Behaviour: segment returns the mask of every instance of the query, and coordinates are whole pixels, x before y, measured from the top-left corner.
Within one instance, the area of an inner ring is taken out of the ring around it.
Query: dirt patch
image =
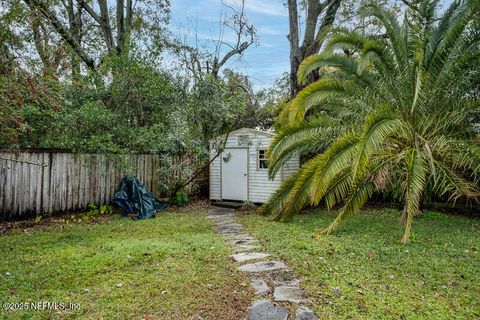
[[[212,207],[209,200],[205,199],[197,199],[183,206],[177,206],[173,205],[168,207],[167,210],[173,212],[184,212],[201,211],[205,211]]]
[[[67,223],[82,223],[95,224],[104,223],[119,218],[122,211],[120,208],[115,208],[113,214],[101,214],[93,216],[89,216],[86,211],[67,212],[52,216],[44,217],[40,219],[31,218],[26,220],[6,222],[0,223],[0,235],[4,235],[16,230],[24,230],[25,232],[31,229],[40,229]],[[201,211],[205,211],[211,208],[209,200],[204,199],[200,199],[191,202],[184,206],[171,206],[167,207],[167,211],[180,213],[184,212]]]
[[[228,286],[223,286],[219,288],[211,288],[211,295],[203,307],[199,316],[201,316],[205,319],[229,319],[234,320],[246,318],[246,314],[252,298],[253,293],[246,280],[242,282],[238,281],[236,283],[232,283]]]
[[[22,230],[26,232],[30,229],[38,229],[47,228],[52,226],[64,224],[69,223],[79,223],[79,222],[91,224],[95,224],[104,223],[116,219],[120,217],[119,211],[115,209],[115,213],[109,214],[105,214],[93,216],[87,216],[85,212],[79,212],[65,213],[59,216],[49,217],[45,217],[39,220],[34,219],[30,219],[21,221],[7,222],[0,223],[0,235],[5,235],[17,230]]]

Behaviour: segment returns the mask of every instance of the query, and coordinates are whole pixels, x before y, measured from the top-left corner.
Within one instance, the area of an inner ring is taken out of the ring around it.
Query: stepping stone
[[[257,249],[258,247],[259,246],[245,245],[240,245],[233,248],[233,251],[238,252],[243,252]]]
[[[262,295],[267,293],[271,290],[270,289],[267,284],[262,278],[254,276],[254,277],[251,278],[251,284],[252,286],[255,290],[255,294],[258,295]]]
[[[238,220],[231,218],[227,218],[229,219],[217,219],[220,221],[215,221],[216,226],[219,226],[227,224],[235,223]]]
[[[308,301],[304,295],[303,290],[298,287],[280,286],[274,288],[274,292],[273,297],[275,301],[283,301],[295,303],[303,303],[308,302]]]
[[[237,238],[243,234],[240,232],[224,232],[219,234],[227,239],[225,240],[231,241],[246,240],[248,239],[241,238]]]
[[[271,255],[269,254],[258,252],[243,252],[245,253],[241,253],[230,255],[235,261],[241,263],[246,261],[259,259],[263,259]]]
[[[244,230],[242,229],[232,228],[234,229],[225,229],[217,230],[217,233],[224,235],[233,234],[238,235],[244,233]]]
[[[230,223],[234,223],[238,220],[235,219],[235,217],[227,217],[223,218],[211,217],[207,216],[207,218],[215,224],[218,225]]]
[[[248,312],[248,320],[288,320],[289,313],[287,309],[281,306],[275,305],[270,301],[265,300],[254,301]]]
[[[230,240],[237,240],[246,239],[246,237],[243,237],[244,233],[243,232],[245,231],[241,230],[225,230],[223,231],[219,231],[218,233],[223,236]]]
[[[261,262],[252,263],[240,266],[238,270],[246,272],[250,272],[254,273],[270,271],[280,269],[286,268],[286,265],[281,261],[259,261]]]
[[[222,235],[230,235],[228,234],[235,235],[239,235],[244,233],[244,230],[242,229],[226,229],[222,230],[217,230],[217,234],[218,233]]]
[[[228,240],[254,240],[254,238],[247,234],[241,233],[240,234],[224,235]]]
[[[239,229],[241,230],[226,230],[218,231],[217,233],[224,236],[237,236],[243,234],[243,230]]]
[[[306,307],[302,306],[300,306],[297,310],[295,320],[319,320],[319,319],[312,310]]]
[[[245,232],[243,228],[215,228],[218,233],[221,233],[236,232],[240,234]]]
[[[278,271],[273,271],[268,274],[268,276],[275,286],[299,286],[300,282],[300,280],[299,279],[295,277],[294,273],[290,270],[276,270]]]
[[[228,224],[216,225],[215,227],[216,229],[222,231],[220,230],[225,230],[244,229],[244,226],[240,224],[232,223]]]
[[[235,213],[232,211],[219,212],[217,211],[208,211],[208,214],[206,215],[210,216],[223,217],[228,216],[235,217]]]
[[[239,240],[231,240],[227,242],[231,245],[249,245],[258,243],[258,240],[254,239],[249,240],[241,239]]]
[[[223,214],[209,214],[208,213],[207,218],[215,220],[220,220],[230,218],[236,218],[236,215],[232,213],[227,213]]]
[[[245,234],[239,233],[241,234],[236,234],[224,235],[224,237],[228,240],[232,241],[245,240],[254,240],[256,239],[247,234]]]
[[[213,208],[208,210],[208,214],[223,214],[232,212],[235,210],[228,208]]]
[[[219,228],[243,228],[245,227],[241,224],[237,223],[228,223],[224,224],[220,224],[215,227]]]
[[[227,227],[223,227],[223,225],[214,225],[214,229],[218,232],[223,231],[236,230],[240,230],[242,229],[237,229],[234,227],[235,228]]]

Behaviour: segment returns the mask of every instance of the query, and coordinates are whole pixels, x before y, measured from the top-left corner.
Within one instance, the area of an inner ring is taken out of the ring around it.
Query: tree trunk
[[[105,40],[109,54],[112,54],[114,48],[114,44],[112,32],[110,22],[110,18],[109,16],[107,0],[98,0],[100,11],[100,21],[96,21],[100,23],[101,28],[103,31]]]
[[[299,64],[297,58],[299,43],[298,31],[299,27],[298,22],[298,17],[297,0],[288,0],[289,24],[289,34],[287,37],[289,41],[290,45],[290,97],[293,98],[298,91],[298,84],[296,76]]]
[[[55,30],[80,58],[92,71],[96,71],[96,66],[94,60],[90,57],[86,53],[76,39],[57,17],[54,12],[51,12],[47,6],[43,2],[39,0],[23,0],[32,11],[40,13],[52,26]]]
[[[287,4],[289,13],[289,33],[288,38],[290,45],[290,97],[293,99],[302,88],[298,83],[297,75],[299,66],[304,59],[310,55],[318,53],[323,43],[323,39],[328,29],[334,22],[336,14],[341,3],[341,0],[325,0],[321,2],[317,0],[308,0],[306,4],[307,8],[304,37],[301,46],[299,46],[299,32],[297,0],[288,0]],[[324,12],[324,14],[320,24],[318,25],[320,15]],[[309,81],[315,81],[314,77]]]
[[[181,189],[186,187],[196,179],[204,170],[208,169],[208,168],[211,164],[224,150],[230,134],[230,132],[234,130],[232,128],[231,130],[227,132],[223,141],[222,142],[222,147],[218,149],[214,157],[213,157],[203,166],[199,169],[194,172],[190,178],[185,181],[178,184],[173,190],[170,194],[171,198],[175,196]],[[209,156],[210,158],[210,153]]]
[[[133,4],[132,0],[126,0],[126,4],[125,23],[125,29],[124,33],[125,33],[123,38],[124,44],[123,50],[128,53],[130,45],[131,33],[133,19],[132,18]]]
[[[81,0],[76,0],[77,6],[74,5],[74,0],[68,0],[68,5],[66,5],[68,16],[70,31],[73,37],[76,39],[81,47],[82,41],[82,25],[83,25],[81,16],[82,12]],[[80,73],[80,62],[77,55],[73,52],[70,57],[71,63],[72,80],[75,81],[79,79]]]
[[[31,27],[32,29],[35,48],[42,62],[44,68],[48,68],[48,67],[50,63],[50,59],[49,55],[46,51],[42,37],[40,28],[41,20],[40,22],[41,17],[34,17],[32,18]]]
[[[116,49],[118,55],[121,55],[123,51],[125,44],[124,39],[125,41],[125,27],[124,6],[124,0],[117,0],[116,9],[117,34],[117,45]]]

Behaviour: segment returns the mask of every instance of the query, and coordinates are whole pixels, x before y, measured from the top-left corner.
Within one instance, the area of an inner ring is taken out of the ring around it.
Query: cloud
[[[289,70],[289,49],[288,42],[285,36],[288,32],[288,11],[283,5],[281,0],[246,0],[246,10],[249,21],[256,27],[260,40],[259,46],[251,46],[241,57],[237,56],[228,61],[226,67],[250,76],[255,88],[259,89],[271,86],[274,79],[279,78],[285,70]],[[169,27],[173,35],[193,46],[197,46],[203,50],[213,52],[219,36],[220,22],[222,16],[229,16],[232,12],[222,4],[222,0],[184,0],[180,1],[172,1],[172,21]],[[226,28],[223,35],[223,40],[227,42],[236,40],[231,30]],[[238,9],[242,0],[223,0],[224,4]],[[173,59],[165,58],[163,64],[168,65],[174,70],[178,70],[178,66]],[[225,44],[221,49],[221,56],[228,48]]]
[[[256,27],[257,31],[261,34],[266,35],[271,35],[275,36],[280,35],[286,35],[286,33],[289,33],[285,30],[282,30],[282,28],[276,28],[273,26],[259,25],[261,26]]]
[[[246,10],[267,15],[276,16],[288,16],[287,8],[285,8],[280,0],[274,1],[276,0],[246,0],[245,5]],[[223,0],[224,3],[228,5],[237,7],[241,4],[241,0]]]
[[[281,44],[276,44],[265,42],[260,42],[260,45],[259,46],[263,48],[278,48],[282,46]]]

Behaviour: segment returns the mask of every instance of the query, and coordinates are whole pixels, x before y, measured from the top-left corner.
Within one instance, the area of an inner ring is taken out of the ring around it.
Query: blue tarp
[[[154,218],[157,211],[160,211],[166,208],[166,205],[159,200],[153,193],[149,191],[141,181],[135,177],[129,176],[124,176],[121,181],[118,189],[114,196],[114,200],[116,204],[124,209],[123,216],[129,216],[135,219],[139,219]]]

